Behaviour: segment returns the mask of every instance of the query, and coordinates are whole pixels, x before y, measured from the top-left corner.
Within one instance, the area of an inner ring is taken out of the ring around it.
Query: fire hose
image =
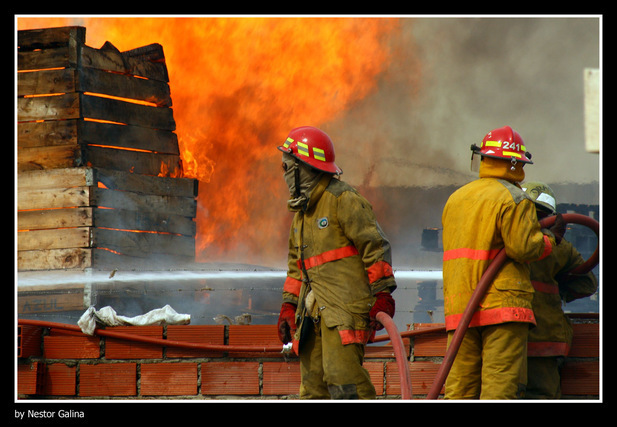
[[[392,319],[389,315],[383,312],[378,312],[375,319],[382,324],[391,338],[392,344],[395,354],[396,361],[399,372],[400,379],[401,395],[402,400],[410,400],[412,395],[412,387],[409,367],[405,353],[404,347],[401,336]]]
[[[457,328],[453,334],[452,339],[436,377],[427,396],[427,399],[437,399],[452,365],[472,317],[477,307],[497,273],[507,258],[505,249],[501,249],[482,276],[475,289],[468,303]],[[595,220],[589,217],[578,214],[562,214],[563,218],[566,223],[573,223],[585,226],[589,228],[599,237],[599,223]],[[584,274],[588,272],[598,264],[599,258],[599,242],[595,251],[589,259],[584,263],[570,271],[570,274]],[[556,217],[553,216],[542,219],[540,222],[541,227],[548,228],[554,224]]]

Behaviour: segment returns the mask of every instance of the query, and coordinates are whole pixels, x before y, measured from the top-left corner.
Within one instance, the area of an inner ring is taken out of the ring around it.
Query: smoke
[[[598,203],[596,188],[599,180],[599,155],[585,152],[584,135],[583,70],[599,66],[599,20],[594,18],[407,18],[402,20],[400,34],[390,40],[395,60],[380,77],[377,90],[350,109],[344,117],[324,126],[336,144],[338,164],[344,171],[343,179],[360,189],[373,204],[380,222],[393,243],[395,262],[403,264],[431,263],[420,249],[421,232],[426,227],[441,227],[441,212],[450,192],[478,176],[470,171],[470,144],[480,142],[489,130],[509,124],[521,134],[535,163],[526,167],[526,178],[551,183],[561,183],[572,190],[563,192],[560,202],[577,203]],[[597,197],[589,201],[589,193]]]
[[[409,186],[460,185],[476,177],[469,172],[470,144],[479,142],[489,130],[509,124],[521,134],[536,164],[528,169],[528,178],[550,182],[590,183],[599,180],[599,155],[584,152],[583,72],[586,67],[599,67],[599,22],[597,18],[407,18],[402,20],[400,37],[389,40],[395,53],[394,61],[381,77],[378,90],[350,109],[346,117],[326,125],[337,146],[337,155],[349,182],[354,184],[367,183],[367,173],[371,171],[370,186]]]

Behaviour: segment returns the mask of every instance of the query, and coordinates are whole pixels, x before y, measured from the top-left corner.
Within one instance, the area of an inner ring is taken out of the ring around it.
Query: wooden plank
[[[65,269],[81,269],[93,267],[93,250],[88,248],[66,248],[64,249],[34,250],[21,250],[17,252],[17,267],[19,271],[35,271]]]
[[[93,246],[99,248],[106,248],[124,254],[143,258],[147,258],[155,255],[168,254],[172,254],[180,256],[194,256],[195,250],[195,241],[192,237],[167,234],[140,232],[133,232],[116,230],[100,229],[96,228],[92,230],[93,242]]]
[[[34,121],[39,120],[63,120],[74,119],[82,117],[81,112],[81,94],[73,92],[59,95],[19,98],[17,100],[17,116],[18,122]]]
[[[186,265],[189,268],[194,265],[195,258],[195,254],[185,255],[181,255],[173,253],[159,254],[147,254],[139,253],[134,256],[110,251],[110,250],[95,248],[92,252],[92,266],[98,269],[108,270],[119,269],[128,269],[155,270],[163,268],[179,268]]]
[[[82,207],[80,208],[54,209],[43,210],[21,211],[18,212],[18,230],[32,230],[77,227],[90,226],[94,226],[93,215],[93,208],[89,207]]]
[[[90,187],[89,189],[91,196],[90,202],[94,206],[132,210],[137,210],[157,212],[160,214],[169,214],[193,218],[196,214],[196,200],[192,198],[161,195],[140,194],[126,191],[117,191],[106,189]]]
[[[79,142],[78,137],[78,124],[81,120],[70,120],[18,123],[17,129],[18,147],[20,149],[26,148],[68,145],[77,146]],[[20,157],[22,155],[20,150]]]
[[[27,72],[21,72],[17,74],[18,88],[17,96],[20,97],[31,95],[50,94],[73,92],[77,91],[76,83],[77,79],[75,69],[63,68],[65,69],[56,69],[42,70]]]
[[[125,150],[120,150],[112,148],[88,146],[82,150],[82,158],[79,164],[88,165],[97,168],[103,168],[128,172],[136,174],[152,175],[156,176],[164,170],[169,171],[176,174],[182,172],[182,163],[179,155],[163,154]]]
[[[93,168],[80,167],[78,168],[48,169],[46,170],[35,170],[20,172],[17,178],[18,192],[35,190],[52,189],[67,189],[73,187],[86,187],[96,185]]]
[[[122,53],[126,63],[128,64],[130,73],[135,75],[157,80],[168,82],[169,78],[162,45],[153,42],[152,44],[136,48]]]
[[[62,146],[41,147],[27,148],[18,148],[17,168],[18,172],[46,169],[68,168],[80,165],[81,153],[81,147],[78,145],[66,145]]]
[[[152,103],[159,107],[172,107],[169,84],[156,80],[137,78],[130,75],[110,72],[93,68],[87,68],[85,67],[80,69],[77,75],[77,84],[75,90],[81,92],[90,92]],[[47,92],[37,92],[40,93],[49,93]]]
[[[82,227],[78,228],[57,229],[45,230],[35,230],[17,233],[19,251],[28,250],[53,249],[70,248],[86,248],[91,246],[91,236],[92,232],[90,227]]]
[[[18,37],[17,41],[18,47],[21,51],[28,50],[43,49],[56,46],[67,45],[71,39],[79,43],[84,44],[86,39],[86,28],[79,26],[66,26],[64,27],[59,27],[36,29],[18,31]]]
[[[155,195],[168,195],[182,197],[195,198],[198,194],[198,181],[194,179],[150,176],[101,168],[97,168],[93,170],[96,183],[101,182],[108,189],[132,192],[135,193]]]
[[[84,284],[64,285],[59,285],[40,287],[22,287],[18,288],[18,314],[30,314],[82,310],[86,308],[84,302]]]
[[[147,212],[136,210],[112,209],[101,209],[95,208],[93,223],[95,227],[120,229],[125,230],[134,230],[164,232],[189,236],[194,236],[196,232],[196,223],[190,218],[177,215],[152,212]]]
[[[151,79],[167,82],[169,79],[162,48],[160,44],[153,44],[125,52],[121,52],[114,46],[107,41],[99,50],[85,45],[81,47],[80,55],[80,63],[89,67],[121,73],[130,74]]]
[[[169,108],[157,107],[136,104],[119,100],[80,94],[80,105],[82,117],[97,120],[102,120],[157,129],[175,131],[176,125],[173,116],[173,110]]]
[[[28,190],[23,190],[18,192],[17,209],[21,210],[44,209],[57,208],[82,207],[92,206],[91,200],[94,187],[70,187],[68,188],[43,188],[39,190],[32,189]]]
[[[71,42],[70,45],[54,48],[47,48],[40,50],[28,51],[18,50],[18,72],[57,68],[68,68],[76,65],[78,58],[77,51],[79,45]]]
[[[79,142],[84,145],[98,145],[147,150],[158,153],[179,155],[179,151],[177,135],[171,131],[127,125],[120,125],[116,124],[87,121],[79,121],[80,138]]]

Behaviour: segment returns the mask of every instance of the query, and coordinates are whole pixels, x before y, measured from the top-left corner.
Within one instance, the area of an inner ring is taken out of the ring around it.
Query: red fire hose
[[[102,329],[95,329],[94,334],[107,337],[145,343],[171,347],[175,347],[204,350],[210,350],[228,352],[280,352],[283,347],[279,345],[267,346],[237,346],[197,343],[171,340],[137,335]],[[82,332],[81,328],[76,325],[65,324],[53,322],[23,319],[18,319],[18,324],[60,329],[78,332]]]
[[[412,387],[409,366],[402,339],[395,324],[390,316],[383,312],[378,312],[375,319],[381,323],[392,338],[392,343],[395,354],[397,365],[399,371],[402,400],[410,400],[412,396]]]
[[[428,394],[426,399],[437,399],[452,365],[464,336],[467,330],[472,317],[480,301],[483,297],[495,276],[507,258],[504,248],[502,249],[491,263],[481,278],[468,303],[459,324],[453,335],[452,339],[436,377]],[[590,228],[599,237],[599,223],[595,220],[589,217],[578,214],[562,214],[563,218],[566,223],[576,223]],[[594,254],[583,264],[571,271],[571,273],[578,274],[583,274],[588,272],[598,264],[599,256],[599,243]],[[540,221],[541,227],[548,228],[554,224],[556,217],[552,216]]]

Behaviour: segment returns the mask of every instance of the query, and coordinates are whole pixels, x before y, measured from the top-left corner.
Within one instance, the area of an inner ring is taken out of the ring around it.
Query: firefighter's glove
[[[388,316],[393,317],[395,312],[395,302],[390,293],[388,292],[379,292],[374,296],[376,296],[376,300],[374,304],[369,313],[370,319],[370,325],[373,331],[380,330],[384,327],[380,322],[376,320],[377,313],[382,312],[386,313]]]
[[[284,345],[290,342],[297,328],[295,321],[296,305],[287,302],[282,304],[281,311],[278,320],[278,334],[279,338]]]
[[[566,230],[566,223],[563,217],[559,212],[556,216],[554,223],[549,229],[555,237],[556,243],[559,244],[563,238],[565,234]]]

